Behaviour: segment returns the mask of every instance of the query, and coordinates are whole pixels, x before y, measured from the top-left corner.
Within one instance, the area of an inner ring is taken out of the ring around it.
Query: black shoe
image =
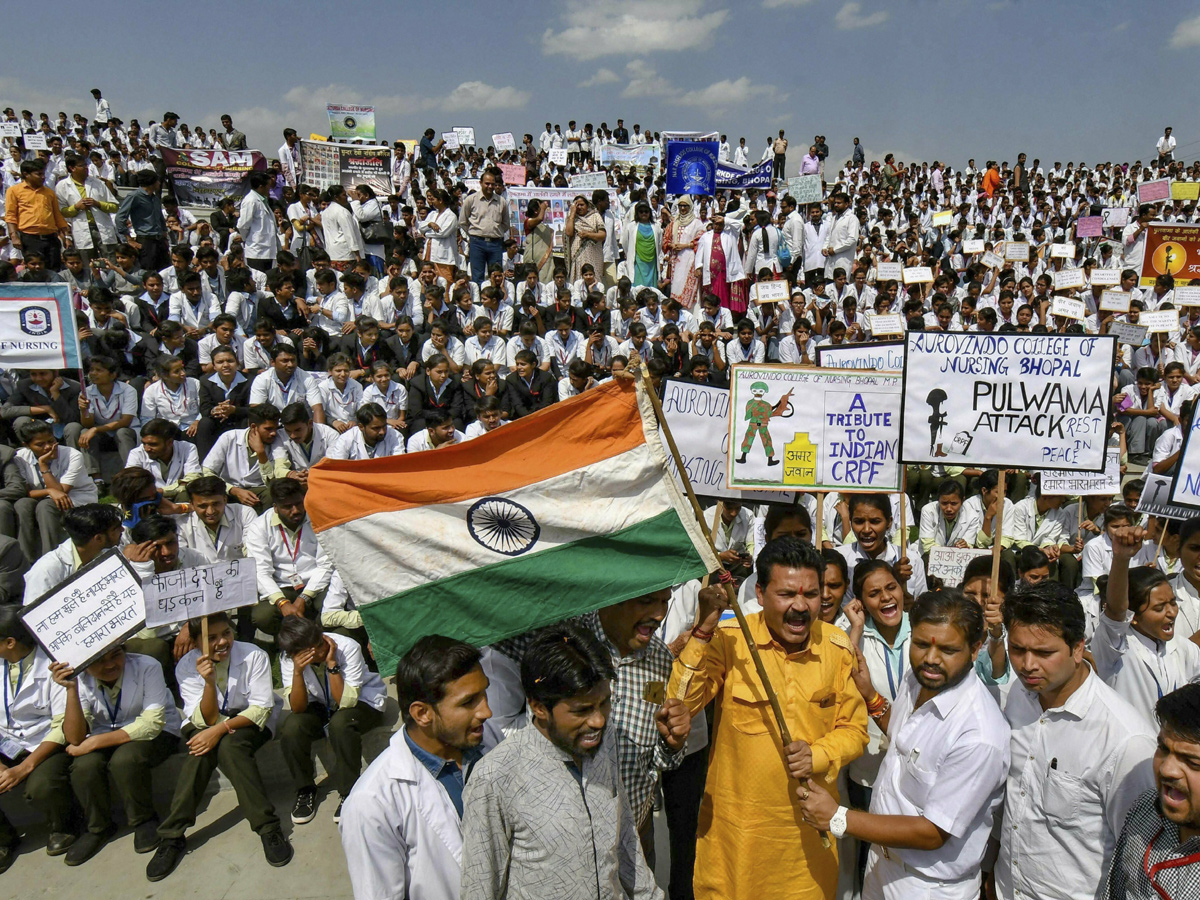
[[[780,464],[780,461],[769,456],[767,464],[769,466],[774,466]]]
[[[186,852],[186,843],[184,838],[162,838],[158,847],[146,870],[147,879],[152,882],[157,882],[163,880],[173,872]]]
[[[135,827],[134,836],[134,848],[136,853],[143,854],[154,851],[159,845],[161,840],[158,834],[159,821],[154,817]]]
[[[340,823],[342,813],[343,805],[345,801],[345,798],[339,797],[339,801],[333,816],[333,822],[336,824]]]
[[[75,841],[65,856],[65,862],[67,866],[79,866],[93,858],[109,840],[115,832],[115,828],[110,827],[101,833],[86,832]]]
[[[10,868],[18,856],[18,843],[5,846],[0,846],[0,874],[2,874]]]
[[[738,464],[742,464],[746,463],[747,459],[747,454],[743,453],[736,461]]]
[[[51,833],[47,839],[46,850],[47,855],[53,857],[63,855],[76,842],[77,834],[69,833],[57,832],[59,833]]]
[[[291,815],[291,821],[295,824],[305,824],[312,821],[315,816],[316,808],[316,787],[307,787],[298,791]]]
[[[280,830],[274,829],[261,834],[261,839],[266,860],[272,867],[281,867],[287,865],[293,857],[293,849]]]

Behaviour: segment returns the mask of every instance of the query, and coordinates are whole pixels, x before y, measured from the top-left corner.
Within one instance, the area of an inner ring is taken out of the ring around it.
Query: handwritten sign
[[[1171,179],[1159,179],[1152,181],[1143,182],[1137,186],[1138,202],[1142,204],[1171,199]]]
[[[258,601],[254,560],[247,558],[239,558],[205,566],[185,568],[155,575],[144,584],[146,625],[150,627],[172,624],[239,607],[252,605]]]
[[[30,133],[25,135],[24,140],[26,150],[50,150],[45,133]]]
[[[1138,348],[1144,344],[1149,330],[1145,325],[1122,322],[1111,322],[1108,333],[1116,338],[1119,343],[1128,344]]]
[[[968,565],[974,558],[990,555],[991,551],[987,549],[944,547],[936,546],[930,549],[927,571],[929,578],[939,578],[945,587],[957,587],[961,585]]]
[[[1172,485],[1170,500],[1175,504],[1192,507],[1200,507],[1200,416],[1193,416],[1193,420],[1184,440]]]
[[[144,621],[143,592],[135,572],[119,551],[115,549],[104,554],[32,603],[20,614],[26,625],[52,660],[67,663],[78,671],[85,668],[113,647],[141,629]]]
[[[1132,294],[1128,292],[1116,290],[1106,290],[1102,292],[1099,308],[1102,311],[1122,313],[1128,313],[1130,309]]]
[[[877,283],[889,280],[901,280],[903,267],[901,263],[895,262],[880,262],[877,267]]]
[[[1082,321],[1086,318],[1086,307],[1083,301],[1066,297],[1054,296],[1052,300],[1050,311],[1052,315]]]
[[[985,252],[986,241],[982,239],[972,239],[963,241],[962,246],[963,253],[970,255]]]
[[[833,345],[821,345],[817,347],[817,363],[819,368],[845,368],[894,373],[899,373],[903,370],[904,356],[904,341],[886,341]]]
[[[1143,311],[1139,317],[1139,323],[1147,328],[1150,333],[1172,333],[1179,330],[1179,314],[1177,310],[1169,309],[1149,312]]]
[[[551,148],[548,152],[548,161],[552,164],[560,166],[566,166],[568,162],[568,151],[564,148]]]
[[[496,150],[501,152],[508,151],[516,151],[516,144],[514,136],[510,131],[505,133],[497,134],[492,134],[492,143]]]
[[[1097,268],[1092,270],[1090,280],[1092,285],[1101,286],[1119,285],[1121,269],[1111,268],[1105,269]]]
[[[1106,228],[1110,228],[1124,227],[1128,224],[1129,214],[1129,209],[1126,207],[1111,207],[1102,209],[1102,218]]]
[[[1073,259],[1076,254],[1076,248],[1074,243],[1053,243],[1050,248],[1050,258],[1056,258]]]
[[[1192,182],[1172,181],[1171,186],[1171,200],[1195,201],[1200,200],[1200,182]]]
[[[1105,468],[1102,473],[1095,473],[1064,471],[1046,471],[1041,474],[1041,492],[1048,495],[1082,496],[1101,495],[1118,495],[1121,489],[1120,448],[1108,447]]]
[[[901,459],[907,463],[987,468],[994,467],[1102,472],[1105,467],[1107,426],[1111,418],[1111,376],[1117,345],[1109,336],[908,332],[906,339],[905,378]]]
[[[787,186],[788,193],[796,200],[797,204],[820,203],[823,199],[820,175],[799,175],[788,179]]]
[[[991,251],[986,251],[981,258],[981,263],[986,267],[996,269],[1002,268],[1005,260],[997,254]]]
[[[1103,216],[1087,216],[1078,218],[1076,225],[1075,237],[1099,237],[1103,235],[1104,221]]]
[[[1181,307],[1193,307],[1200,306],[1200,286],[1179,286],[1174,289],[1174,298],[1175,304]]]
[[[460,146],[475,146],[476,142],[474,129],[471,127],[463,127],[457,126],[452,129],[458,139]]]
[[[906,331],[903,315],[898,313],[891,314],[876,314],[868,316],[870,329],[873,335],[901,335]]]
[[[748,489],[852,492],[897,490],[900,480],[897,446],[900,431],[899,402],[901,377],[894,374],[754,365],[735,365],[732,370],[728,485]]]
[[[953,210],[942,210],[934,213],[932,217],[932,225],[935,227],[944,227],[952,225],[953,219]]]
[[[1004,259],[1007,261],[1029,261],[1030,246],[1028,242],[1006,242],[1004,250]]]
[[[903,269],[903,279],[905,284],[926,283],[932,283],[933,279],[932,268],[924,266],[919,266],[915,267],[907,267]]]
[[[1076,268],[1066,268],[1054,272],[1053,276],[1054,288],[1056,291],[1082,288],[1084,285],[1084,273],[1082,269]]]
[[[574,189],[586,190],[603,189],[609,187],[607,173],[603,172],[589,172],[587,173],[579,173],[571,176],[569,180],[569,186]]]
[[[448,150],[456,150],[460,149],[460,142],[456,133],[452,131],[444,133],[441,136],[444,143],[444,148]]]
[[[526,183],[527,172],[524,166],[519,164],[510,164],[500,163],[499,168],[501,172],[504,184],[521,186]]]
[[[1189,507],[1174,504],[1170,501],[1172,477],[1167,475],[1159,475],[1146,470],[1143,476],[1145,484],[1135,511],[1162,518],[1185,520],[1196,516],[1196,510]]]
[[[774,303],[782,301],[786,302],[789,298],[789,283],[785,280],[759,281],[753,286],[755,301],[758,304]]]

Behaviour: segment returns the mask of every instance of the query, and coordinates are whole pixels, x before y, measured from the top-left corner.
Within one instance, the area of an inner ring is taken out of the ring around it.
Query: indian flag
[[[470,441],[421,453],[360,461],[324,460],[310,471],[307,509],[318,539],[336,566],[361,613],[382,671],[388,671],[415,641],[426,634],[444,634],[481,645],[701,576],[720,567],[684,497],[669,472],[650,399],[631,382],[614,380]]]

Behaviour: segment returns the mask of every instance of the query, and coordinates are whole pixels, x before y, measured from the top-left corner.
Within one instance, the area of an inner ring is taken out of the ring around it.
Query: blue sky
[[[219,128],[219,114],[229,111],[252,144],[273,156],[285,125],[325,133],[325,102],[375,104],[380,138],[414,137],[426,127],[474,126],[482,143],[495,131],[539,132],[546,121],[639,122],[656,130],[716,129],[746,141],[757,158],[768,134],[784,127],[792,140],[791,169],[815,133],[825,133],[835,159],[847,158],[855,134],[874,157],[892,151],[902,160],[937,158],[961,166],[969,157],[1013,160],[1020,149],[1044,161],[1149,159],[1164,125],[1173,124],[1183,158],[1200,157],[1200,135],[1190,130],[1200,101],[1200,0],[733,0],[535,0],[523,3],[385,0],[173,3],[61,0],[22,6],[17,34],[31,39],[6,41],[0,104],[49,111],[92,112],[88,88],[101,87],[117,115],[147,120],[173,108],[187,124]]]

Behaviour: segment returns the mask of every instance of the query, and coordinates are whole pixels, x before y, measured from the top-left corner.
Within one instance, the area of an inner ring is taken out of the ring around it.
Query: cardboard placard
[[[475,146],[476,142],[475,137],[475,133],[473,127],[466,127],[456,126],[451,129],[457,137],[460,146]]]
[[[1076,254],[1076,247],[1074,243],[1054,243],[1050,245],[1050,258],[1056,258],[1073,259]]]
[[[20,122],[10,121],[0,122],[0,137],[11,138],[17,138],[21,136]]]
[[[798,205],[823,202],[823,195],[821,184],[821,179],[819,175],[802,175],[789,178],[787,184],[787,191],[795,199]]]
[[[887,262],[885,263],[879,263],[877,267],[876,280],[877,283],[884,281],[891,280],[899,281],[902,277],[903,265],[897,262]]]
[[[460,149],[460,144],[457,133],[453,132],[442,133],[441,137],[444,143],[444,149],[449,150],[456,150]]]
[[[1179,286],[1174,289],[1174,301],[1176,306],[1183,307],[1193,307],[1200,306],[1200,286]]]
[[[1083,301],[1066,297],[1054,296],[1051,303],[1050,314],[1079,321],[1083,321],[1086,317],[1086,306]]]
[[[1127,344],[1135,347],[1139,347],[1145,344],[1149,329],[1144,325],[1125,322],[1112,322],[1109,327],[1109,334],[1115,337],[1119,343]]]
[[[574,189],[589,190],[608,188],[609,186],[607,173],[603,172],[589,172],[587,173],[579,173],[571,176],[569,180],[569,186]]]
[[[754,302],[758,304],[785,302],[790,298],[790,284],[785,280],[773,280],[769,281],[757,282],[753,285]]]
[[[1072,496],[1119,495],[1121,489],[1120,448],[1108,447],[1105,469],[1100,473],[1087,473],[1052,470],[1041,472],[1040,489],[1043,494]]]
[[[985,252],[987,242],[983,239],[971,239],[962,242],[962,249],[964,254],[970,255]]]
[[[1103,216],[1088,216],[1077,219],[1075,233],[1076,237],[1099,237],[1103,235],[1104,221]]]
[[[1109,312],[1129,313],[1132,296],[1131,292],[1115,290],[1106,290],[1102,292],[1098,310]]]
[[[9,282],[0,285],[0,344],[3,348],[3,361],[5,368],[50,369],[79,368],[82,358],[71,288],[64,283],[31,283]]]
[[[1081,289],[1084,285],[1084,273],[1082,269],[1078,268],[1064,268],[1053,273],[1053,285],[1055,291],[1075,289]]]
[[[527,176],[527,172],[524,166],[519,164],[513,164],[499,163],[498,165],[505,185],[510,185],[523,186],[526,182]]]
[[[1028,242],[1006,242],[1004,249],[1004,260],[1009,261],[1029,261],[1030,245]]]
[[[1152,286],[1161,274],[1170,273],[1178,283],[1200,278],[1200,223],[1176,223],[1154,222],[1146,226],[1144,255],[1139,275],[1139,284],[1144,287]]]
[[[1172,181],[1171,186],[1171,200],[1194,201],[1200,200],[1200,182],[1194,182]]]
[[[944,587],[957,587],[961,585],[968,565],[973,559],[992,554],[989,549],[944,547],[936,546],[930,549],[927,570],[927,577],[940,579]]]
[[[817,363],[819,368],[828,369],[840,369],[844,368],[892,373],[902,373],[904,360],[904,341],[884,341],[834,345],[818,345],[817,350]]]
[[[240,558],[199,567],[182,568],[175,571],[157,574],[144,583],[146,626],[151,627],[172,624],[231,609],[252,605],[258,601],[254,559]]]
[[[49,150],[46,134],[38,132],[39,133],[29,133],[24,136],[24,145],[27,150]]]
[[[1139,204],[1149,203],[1167,200],[1171,198],[1171,179],[1158,179],[1140,183],[1137,188],[1137,195]]]
[[[870,328],[872,335],[902,335],[906,332],[903,314],[893,313],[891,314],[876,314],[868,316]]]
[[[1090,280],[1091,284],[1095,286],[1102,286],[1119,285],[1121,270],[1116,268],[1100,269],[1102,268],[1095,268],[1091,271]]]
[[[1185,520],[1195,517],[1198,511],[1190,507],[1175,504],[1170,501],[1172,481],[1172,476],[1156,474],[1147,470],[1143,476],[1145,484],[1136,507],[1137,512],[1168,519]]]
[[[144,621],[143,593],[137,575],[119,550],[114,549],[105,553],[27,606],[20,616],[52,661],[67,663],[80,672],[106,652],[140,630]]]
[[[1179,310],[1168,309],[1149,312],[1144,310],[1139,317],[1139,323],[1147,328],[1150,333],[1173,333],[1179,331]]]
[[[1172,486],[1170,499],[1173,504],[1191,507],[1200,508],[1200,416],[1193,416],[1191,427],[1185,436]]]
[[[921,266],[915,267],[907,267],[903,269],[903,280],[905,284],[933,283],[934,277],[931,267]]]
[[[1005,260],[993,251],[986,251],[981,258],[981,262],[985,267],[999,269],[1003,267]]]
[[[952,225],[953,221],[953,210],[942,210],[933,213],[932,220],[933,227],[946,227]]]
[[[1126,207],[1111,207],[1102,209],[1102,213],[1101,217],[1106,228],[1123,228],[1128,224],[1129,218],[1129,209]]]
[[[566,166],[568,163],[568,151],[564,148],[553,148],[548,151],[548,161],[552,164],[559,166]]]
[[[498,152],[513,151],[517,150],[514,134],[509,132],[492,135],[492,144]]]

